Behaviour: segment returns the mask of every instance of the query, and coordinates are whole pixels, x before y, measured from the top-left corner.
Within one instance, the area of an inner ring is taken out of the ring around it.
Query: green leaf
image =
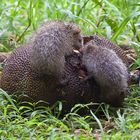
[[[128,22],[134,17],[136,17],[140,15],[140,12],[137,12],[127,17],[121,24],[118,28],[116,32],[114,34],[111,39],[113,42],[119,35],[119,33],[120,35],[122,31],[125,27]]]

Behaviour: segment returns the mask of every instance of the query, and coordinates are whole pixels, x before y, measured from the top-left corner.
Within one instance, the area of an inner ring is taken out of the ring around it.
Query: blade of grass
[[[104,134],[104,131],[101,123],[97,117],[96,117],[92,111],[91,109],[90,111],[91,115],[93,116],[98,124],[102,134]]]
[[[114,34],[111,39],[113,42],[115,40],[122,31],[128,22],[134,17],[136,17],[140,15],[140,12],[137,12],[129,16],[123,21]]]
[[[14,103],[10,97],[4,90],[0,89],[0,94],[4,95],[8,100],[15,109],[18,113],[19,111],[17,107],[16,107]]]

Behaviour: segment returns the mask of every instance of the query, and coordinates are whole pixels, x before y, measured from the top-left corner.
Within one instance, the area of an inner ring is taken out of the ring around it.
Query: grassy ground
[[[105,140],[112,139],[110,140],[123,139],[125,140],[130,139],[134,140],[136,139],[140,139],[140,88],[136,85],[132,85],[130,88],[130,94],[128,98],[126,98],[123,108],[113,108],[108,105],[102,104],[96,109],[92,110],[90,108],[91,104],[93,106],[95,105],[90,103],[87,105],[77,105],[72,109],[70,113],[62,117],[60,117],[62,106],[61,102],[58,102],[53,108],[45,107],[39,107],[37,108],[35,104],[30,104],[30,106],[19,105],[14,101],[12,97],[8,96],[4,91],[0,90],[0,140],[5,140],[13,139],[11,140],[21,139],[26,140],[30,139],[32,140],[36,139],[41,140],[45,139],[52,140],[67,140],[76,139],[85,140],[100,139]],[[79,24],[84,34],[88,35],[90,34],[97,33],[108,38],[115,43],[129,45],[135,49],[137,57],[131,69],[134,69],[140,67],[140,55],[137,50],[140,46],[140,5],[139,0],[132,0],[134,1],[126,0],[83,0],[82,2],[79,0],[64,0],[63,2],[60,0],[23,0],[8,0],[10,1],[1,0],[0,13],[0,51],[6,52],[11,51],[16,47],[25,42],[28,37],[37,27],[42,21],[49,19],[61,19],[69,21],[73,21]],[[77,110],[84,108],[89,109],[89,114],[85,116],[81,116],[77,114]]]

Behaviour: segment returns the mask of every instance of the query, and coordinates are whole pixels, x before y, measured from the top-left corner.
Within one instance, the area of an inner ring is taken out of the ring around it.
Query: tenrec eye
[[[80,44],[82,41],[80,38],[79,40]]]

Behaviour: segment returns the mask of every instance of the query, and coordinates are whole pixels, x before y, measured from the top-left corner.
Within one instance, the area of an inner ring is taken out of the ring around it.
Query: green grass
[[[126,99],[122,108],[113,108],[108,105],[102,104],[96,109],[91,110],[89,106],[94,106],[94,104],[80,105],[80,104],[73,107],[70,113],[66,114],[65,116],[61,116],[61,111],[63,106],[60,101],[54,107],[38,107],[34,104],[28,103],[28,106],[22,105],[16,102],[11,96],[7,95],[4,91],[0,90],[0,140],[13,140],[20,139],[29,140],[36,139],[41,140],[45,139],[52,140],[70,140],[72,139],[89,140],[102,138],[102,140],[106,140],[111,139],[111,140],[122,139],[126,140],[133,139],[131,140],[140,139],[140,88],[136,85],[132,85],[130,88],[130,95]],[[33,31],[37,28],[40,23],[48,19],[62,19],[68,21],[74,21],[81,27],[83,34],[88,35],[96,33],[106,37],[116,43],[128,45],[135,49],[137,56],[132,68],[134,69],[140,67],[140,54],[138,50],[140,46],[140,4],[139,0],[91,0],[64,0],[63,2],[60,0],[23,0],[8,0],[10,1],[1,0],[0,13],[0,51],[6,52],[11,51],[16,47],[25,42]],[[82,110],[83,108],[88,110],[89,114],[81,116],[77,114],[77,110]]]

